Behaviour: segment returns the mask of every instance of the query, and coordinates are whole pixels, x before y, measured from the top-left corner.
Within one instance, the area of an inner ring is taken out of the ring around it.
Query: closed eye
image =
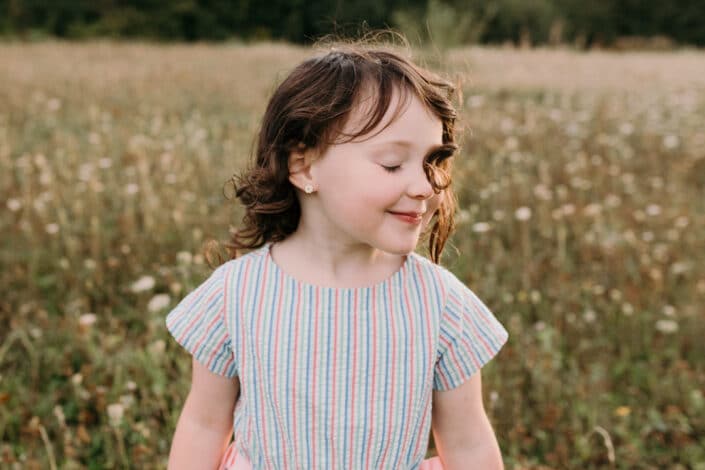
[[[398,165],[394,166],[389,166],[381,165],[384,170],[391,173],[396,172],[402,166]]]

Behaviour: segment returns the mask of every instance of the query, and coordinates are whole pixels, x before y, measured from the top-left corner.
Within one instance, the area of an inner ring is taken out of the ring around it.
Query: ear
[[[294,186],[303,191],[303,190],[306,185],[312,185],[315,189],[316,185],[311,170],[311,165],[316,157],[316,152],[312,149],[304,147],[302,143],[298,147],[290,152],[288,163],[289,175],[289,180]]]

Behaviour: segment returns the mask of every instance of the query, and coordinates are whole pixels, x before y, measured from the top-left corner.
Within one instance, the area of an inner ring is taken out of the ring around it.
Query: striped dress
[[[451,272],[412,252],[398,271],[381,283],[363,288],[330,288],[303,283],[286,274],[273,260],[268,245],[218,267],[207,280],[190,292],[166,317],[166,327],[178,343],[215,374],[239,378],[241,392],[233,413],[233,443],[227,453],[238,455],[254,469],[420,469],[427,450],[430,428],[433,390],[448,390],[459,386],[498,353],[509,334],[481,300]]]

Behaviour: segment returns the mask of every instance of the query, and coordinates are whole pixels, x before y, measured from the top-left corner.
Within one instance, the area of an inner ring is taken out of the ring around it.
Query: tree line
[[[359,34],[361,25],[371,29],[391,27],[402,31],[413,41],[424,43],[433,42],[448,46],[472,43],[492,44],[509,42],[534,45],[564,43],[572,43],[582,47],[619,45],[629,38],[661,38],[661,44],[705,45],[705,1],[701,0],[589,0],[310,0],[0,0],[0,36],[28,39],[49,36],[74,39],[101,37],[153,39],[171,41],[218,41],[232,39],[252,40],[269,39],[308,43],[323,35],[331,33],[346,36]]]

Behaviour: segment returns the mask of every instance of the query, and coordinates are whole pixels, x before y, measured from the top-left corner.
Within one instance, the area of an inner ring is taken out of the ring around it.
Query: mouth
[[[426,212],[400,212],[388,211],[388,212],[404,222],[416,225],[422,221],[423,216]]]

